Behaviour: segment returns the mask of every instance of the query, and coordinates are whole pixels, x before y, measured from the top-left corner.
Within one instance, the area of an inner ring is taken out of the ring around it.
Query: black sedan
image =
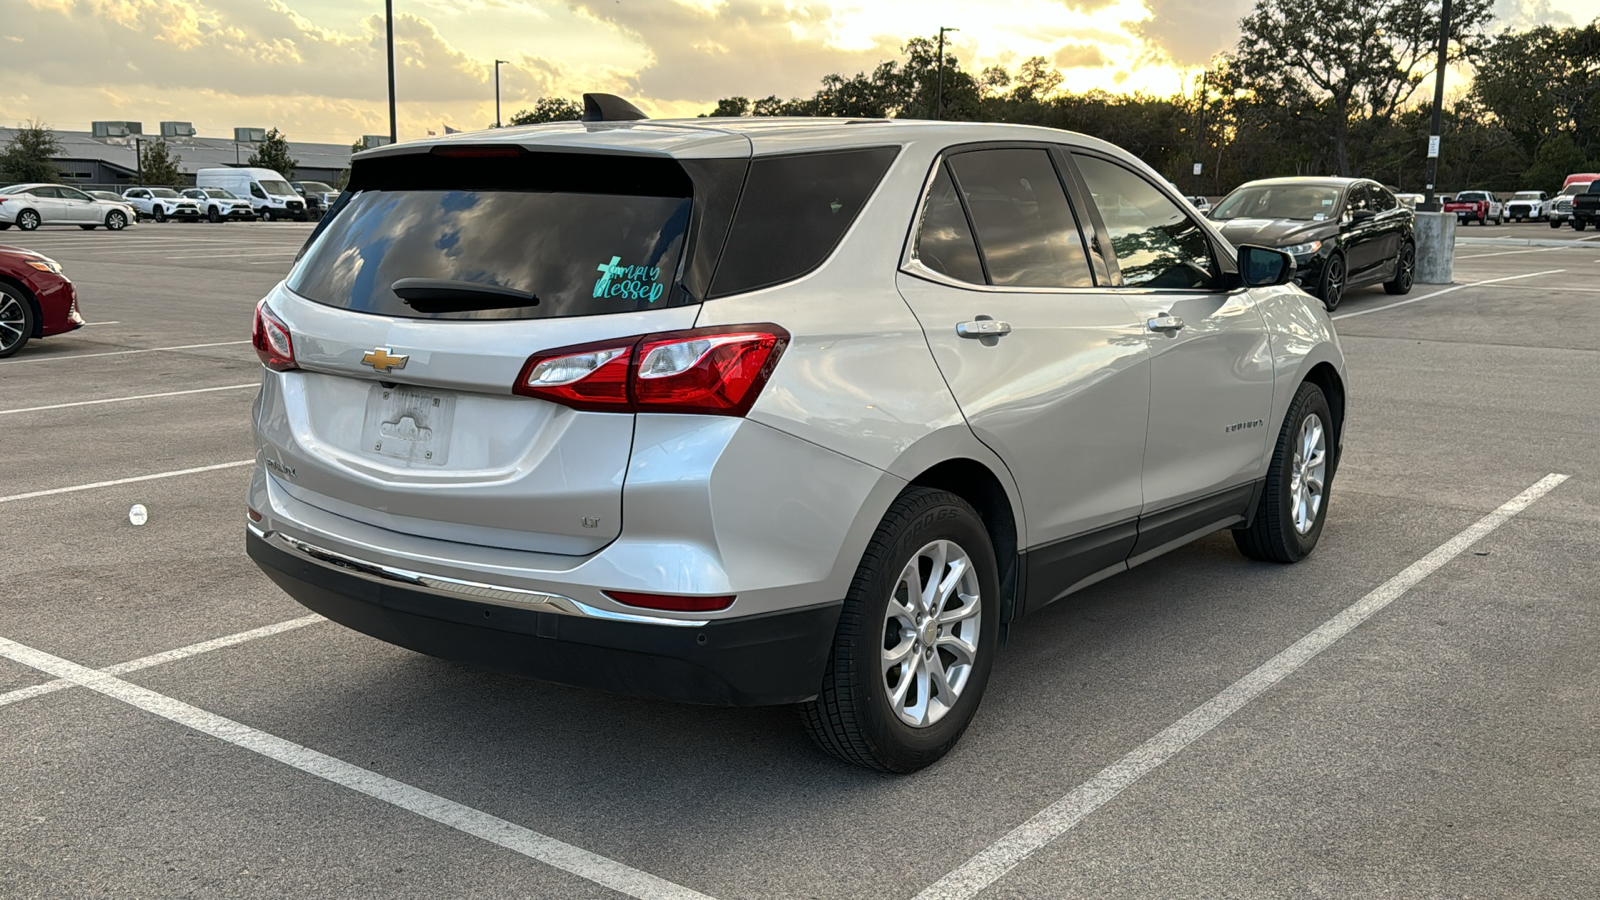
[[[1383,186],[1365,179],[1293,177],[1252,181],[1237,188],[1214,207],[1209,216],[1218,222],[1224,235],[1231,243],[1262,245],[1282,250],[1293,256],[1297,263],[1296,283],[1322,300],[1329,312],[1337,307],[1347,289],[1381,282],[1389,294],[1407,294],[1413,285],[1415,264],[1414,214]]]

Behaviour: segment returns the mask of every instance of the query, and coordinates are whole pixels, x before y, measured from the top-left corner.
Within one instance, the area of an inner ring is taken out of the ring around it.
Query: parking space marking
[[[6,415],[122,402],[206,393],[259,387],[259,381],[250,383],[188,390],[157,393],[116,398],[110,398],[14,409],[0,410],[0,416]]]
[[[1,637],[0,656],[89,689],[126,704],[455,829],[639,900],[711,900],[706,895],[484,812],[245,725],[107,674]]]
[[[323,616],[312,614],[297,618],[155,654],[104,668],[98,671],[112,675],[121,675],[238,645],[263,637],[275,635],[325,621]],[[75,682],[59,678],[53,681],[0,694],[0,707],[77,686]]]
[[[1304,637],[1105,769],[1002,837],[916,896],[915,900],[970,900],[1035,852],[1047,846],[1127,788],[1202,737],[1282,679],[1290,675],[1427,577],[1568,479],[1566,475],[1550,474],[1433,550]]]
[[[84,354],[73,354],[61,356],[39,357],[17,360],[0,360],[0,365],[13,365],[29,363],[37,363],[61,360],[83,359],[110,356],[169,351],[173,351],[248,344],[249,340],[230,341],[115,351]]]
[[[8,496],[0,496],[0,503],[12,502],[46,496],[85,491],[100,488],[207,472],[252,465],[256,460],[251,459],[132,477],[67,487],[43,490]]]
[[[1584,249],[1586,248],[1563,247],[1541,247],[1534,248],[1457,256],[1453,258],[1460,260],[1493,257],[1497,256],[1558,251],[1574,249]]]
[[[1468,288],[1505,282],[1520,279],[1563,273],[1565,268],[1510,276],[1469,283],[1453,285],[1434,292],[1378,307],[1348,312],[1332,316],[1335,320],[1384,311]]]

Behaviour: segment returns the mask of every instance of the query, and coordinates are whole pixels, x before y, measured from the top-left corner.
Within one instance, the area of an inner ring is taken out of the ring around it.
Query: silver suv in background
[[[977,709],[1005,630],[1068,594],[1223,528],[1250,558],[1292,563],[1313,551],[1325,522],[1346,407],[1344,359],[1322,305],[1291,285],[1293,260],[1273,249],[1231,246],[1150,168],[1117,147],[1084,135],[1034,127],[901,121],[765,120],[604,121],[621,101],[589,99],[591,121],[506,129],[381,148],[355,156],[349,188],[286,279],[259,303],[252,340],[265,366],[254,418],[258,460],[248,491],[247,551],[276,583],[307,607],[369,635],[426,653],[543,679],[682,702],[797,705],[815,742],[839,758],[884,771],[914,772],[955,744]]]
[[[169,219],[198,220],[201,214],[196,201],[180,194],[175,189],[158,187],[137,187],[124,190],[123,200],[136,211],[139,216],[151,218],[158,222],[164,222]]]
[[[182,196],[194,200],[201,213],[210,221],[214,223],[232,221],[254,221],[257,217],[249,201],[221,188],[203,188],[198,187],[182,190]]]

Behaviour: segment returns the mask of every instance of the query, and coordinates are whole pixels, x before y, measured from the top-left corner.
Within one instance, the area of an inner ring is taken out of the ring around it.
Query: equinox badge
[[[395,355],[390,348],[378,347],[362,356],[361,362],[372,367],[380,373],[386,373],[395,369],[404,369],[409,359],[409,355]]]

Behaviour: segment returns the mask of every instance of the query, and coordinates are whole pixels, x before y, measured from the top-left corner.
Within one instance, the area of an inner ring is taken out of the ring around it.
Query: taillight
[[[262,363],[270,369],[277,371],[297,369],[289,327],[274,314],[264,300],[258,303],[252,330],[252,343]]]
[[[752,326],[725,326],[649,335],[634,339],[562,348],[534,355],[525,364],[514,387],[514,393],[546,399],[583,410],[703,414],[742,416],[753,406],[788,342],[789,332],[775,325],[764,324]]]
[[[736,596],[704,596],[664,595],[607,590],[602,592],[609,597],[625,605],[641,608],[681,612],[707,612],[724,610],[731,606]]]
[[[574,346],[532,356],[525,364],[513,388],[515,393],[549,400],[582,410],[601,411],[631,411],[628,386],[631,357],[636,339],[626,341]]]

